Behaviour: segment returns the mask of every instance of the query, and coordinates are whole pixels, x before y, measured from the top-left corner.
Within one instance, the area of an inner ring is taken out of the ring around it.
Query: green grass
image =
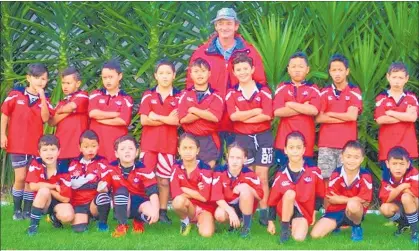
[[[339,234],[331,235],[324,239],[314,241],[309,238],[303,243],[290,242],[283,246],[277,244],[278,235],[271,236],[257,222],[253,222],[251,238],[243,240],[236,234],[227,233],[227,226],[217,225],[218,229],[214,236],[208,239],[200,237],[194,227],[189,236],[183,237],[179,235],[179,220],[171,211],[170,215],[175,223],[171,226],[158,224],[146,228],[146,233],[139,235],[128,233],[125,237],[118,239],[111,238],[111,233],[101,233],[96,230],[95,225],[91,224],[89,231],[81,234],[72,233],[70,226],[66,225],[64,229],[56,230],[42,217],[39,234],[31,238],[25,233],[29,223],[25,221],[16,222],[12,220],[12,206],[1,206],[1,250],[20,249],[73,249],[82,250],[97,249],[101,250],[118,249],[193,249],[197,250],[220,249],[313,249],[321,250],[328,249],[357,249],[368,250],[384,249],[391,250],[404,249],[417,250],[417,246],[410,242],[409,233],[397,238],[393,236],[395,226],[383,226],[387,222],[382,216],[368,215],[363,225],[364,229],[364,241],[354,244],[350,239],[350,229],[344,230]],[[116,224],[110,215],[110,226],[112,231]]]

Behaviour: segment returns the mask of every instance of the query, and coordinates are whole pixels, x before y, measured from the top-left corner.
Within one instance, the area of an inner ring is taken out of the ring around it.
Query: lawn
[[[321,240],[313,240],[309,239],[302,243],[297,243],[293,241],[281,246],[277,243],[278,235],[272,236],[267,234],[266,230],[255,221],[252,227],[252,236],[248,239],[241,239],[237,234],[227,233],[227,226],[217,225],[217,232],[213,237],[208,239],[202,238],[198,235],[195,226],[189,236],[183,237],[179,235],[179,221],[172,212],[170,214],[175,223],[171,226],[159,224],[146,228],[146,232],[140,235],[136,235],[129,232],[125,237],[118,239],[111,238],[111,234],[98,232],[92,223],[88,232],[80,234],[73,233],[70,226],[66,225],[64,229],[55,229],[43,218],[41,222],[39,234],[30,238],[26,233],[28,221],[17,222],[12,220],[12,206],[1,206],[1,250],[20,249],[67,249],[88,250],[133,249],[137,250],[146,249],[199,249],[203,250],[214,249],[251,249],[255,250],[266,249],[315,249],[319,250],[330,249],[350,249],[375,250],[380,249],[393,250],[402,249],[417,250],[417,246],[412,243],[407,232],[402,237],[393,237],[395,226],[385,226],[386,221],[382,216],[374,215],[367,215],[363,225],[364,229],[364,241],[354,244],[350,239],[350,229],[344,230],[339,234],[333,235]],[[113,231],[116,224],[110,215],[110,226]]]

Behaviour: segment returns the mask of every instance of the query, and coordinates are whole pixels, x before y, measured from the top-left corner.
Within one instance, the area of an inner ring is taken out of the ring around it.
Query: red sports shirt
[[[132,98],[121,89],[118,94],[114,96],[109,95],[106,90],[102,88],[91,93],[89,97],[89,106],[88,110],[89,112],[95,109],[107,112],[119,112],[121,118],[125,121],[127,125],[119,126],[105,125],[100,123],[95,119],[91,119],[90,125],[90,129],[94,131],[98,134],[100,147],[99,148],[98,154],[105,157],[110,162],[116,159],[114,148],[114,143],[116,139],[128,133],[128,126],[131,121],[131,117],[133,102]]]
[[[253,171],[247,167],[243,167],[240,173],[237,177],[234,177],[229,173],[227,165],[219,166],[214,169],[212,186],[211,195],[211,201],[215,202],[220,200],[224,200],[230,204],[235,204],[239,202],[239,195],[232,192],[236,186],[240,184],[247,184],[255,190],[259,198],[263,198],[264,193],[261,184],[259,177]],[[255,205],[254,210],[256,210],[258,202],[259,201],[255,200]]]
[[[400,146],[405,148],[408,151],[411,158],[418,158],[418,142],[415,127],[415,123],[411,122],[400,122],[393,124],[384,124],[380,126],[378,135],[379,153],[379,160],[383,161],[387,159],[387,155],[390,149],[396,146]],[[390,96],[388,90],[378,95],[376,99],[376,107],[374,117],[376,119],[384,115],[386,111],[391,110],[399,112],[405,112],[409,106],[415,106],[419,113],[419,106],[417,98],[413,93],[405,92],[398,103]]]
[[[73,101],[77,106],[73,113],[69,115],[57,124],[56,135],[59,139],[62,144],[61,145],[60,153],[59,158],[76,158],[80,153],[79,144],[79,140],[80,136],[88,127],[88,113],[89,97],[87,92],[83,91],[76,91],[68,96],[57,105],[56,110]]]
[[[212,175],[213,174],[211,169],[208,165],[201,161],[197,162],[197,166],[188,176],[186,170],[183,166],[182,162],[177,163],[174,165],[172,175],[170,179],[170,186],[171,194],[173,199],[182,194],[183,194],[181,187],[189,188],[199,192],[208,202],[202,202],[195,199],[189,199],[193,204],[200,207],[205,210],[214,214],[216,207],[215,203],[210,202],[211,197]],[[199,189],[198,185],[201,181],[203,185],[203,190]]]
[[[337,95],[336,92],[337,90],[333,84],[322,89],[321,94],[321,103],[320,112],[335,112],[342,113],[347,112],[349,107],[353,106],[358,108],[358,114],[362,114],[362,97],[360,89],[356,86],[350,83]],[[325,147],[342,149],[343,147],[348,141],[357,139],[357,121],[349,121],[342,123],[322,123],[320,127],[318,147]]]
[[[327,190],[327,195],[332,195],[332,191],[337,195],[344,196],[350,198],[354,197],[358,197],[368,202],[372,202],[373,185],[372,181],[372,177],[370,173],[367,169],[361,168],[355,180],[351,184],[347,185],[347,176],[343,167],[340,167],[335,169],[330,178]],[[326,207],[326,212],[335,212],[345,210],[347,205],[345,204],[329,204],[327,208]],[[364,211],[365,213],[369,207],[364,207]]]
[[[287,135],[293,131],[298,131],[304,135],[306,142],[306,151],[304,155],[307,156],[312,157],[314,153],[315,135],[315,130],[314,117],[312,116],[301,114],[288,117],[282,117],[279,123],[278,132],[275,140],[274,147],[283,151]],[[289,101],[297,102],[302,104],[308,102],[319,110],[320,110],[320,92],[317,86],[308,82],[304,82],[300,87],[296,87],[293,83],[285,82],[278,85],[273,102],[273,110],[285,107],[286,102],[291,102]]]
[[[276,207],[277,214],[281,217],[282,213],[282,198],[286,191],[291,190],[296,192],[295,206],[307,221],[310,225],[314,221],[313,214],[315,207],[316,198],[324,198],[325,194],[325,185],[319,168],[312,166],[305,165],[303,168],[301,173],[296,182],[293,182],[288,167],[283,167],[277,171],[270,193],[268,200],[268,205],[271,207]]]
[[[51,177],[47,177],[47,167],[43,163],[42,158],[37,158],[32,160],[29,166],[28,171],[25,182],[28,183],[32,183],[45,182],[51,184],[55,184],[60,186],[60,195],[67,198],[71,199],[72,195],[71,182],[70,174],[65,170],[57,170]],[[36,191],[35,194],[36,197]]]
[[[235,112],[236,112],[236,107],[241,111],[245,111],[257,108],[262,108],[262,114],[272,117],[273,113],[272,108],[272,97],[271,92],[268,87],[265,86],[258,83],[256,85],[253,95],[248,99],[244,97],[240,85],[236,85],[235,89],[230,89],[227,94],[225,100],[226,100],[227,110],[229,116]],[[271,127],[271,121],[267,121],[259,123],[246,123],[239,121],[233,121],[233,129],[235,133],[244,134],[246,135],[260,133],[270,129]]]
[[[414,195],[417,199],[419,196],[419,173],[417,169],[412,166],[410,166],[406,171],[405,175],[403,176],[401,180],[397,182],[391,175],[382,178],[381,185],[379,193],[379,197],[382,203],[386,203],[389,197],[391,190],[397,187],[401,184],[406,183],[410,184],[410,190]],[[401,197],[403,193],[401,193],[391,202],[401,202]]]
[[[99,182],[102,178],[102,175],[106,175],[106,171],[108,170],[108,164],[105,158],[99,156],[95,156],[92,160],[86,161],[81,157],[74,159],[70,164],[68,170],[71,177],[71,182],[72,192],[71,205],[76,206],[87,204],[91,202],[96,197],[97,193],[97,186]]]
[[[140,147],[142,152],[152,151],[153,152],[171,154],[175,155],[177,151],[177,126],[164,124],[160,126],[143,126],[143,129],[140,142]],[[173,88],[172,93],[163,101],[157,90],[156,86],[143,94],[138,114],[143,114],[148,116],[151,111],[159,115],[167,116],[174,110],[178,108],[178,104],[180,93],[177,89]]]
[[[41,100],[39,99],[31,104],[30,104],[28,95],[25,95],[25,87],[17,87],[11,91],[4,101],[1,107],[1,112],[9,117],[8,126],[8,132],[7,136],[8,140],[7,151],[8,153],[23,154],[28,154],[36,156],[39,156],[38,149],[38,140],[43,134],[43,127],[44,123],[41,116]],[[47,97],[47,103],[50,114],[51,117],[54,113],[53,106],[49,103],[49,99]]]

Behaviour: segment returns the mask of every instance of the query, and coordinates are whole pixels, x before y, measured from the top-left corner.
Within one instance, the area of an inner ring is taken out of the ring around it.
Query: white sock
[[[180,221],[186,225],[188,225],[190,221],[189,218],[190,217],[187,217],[184,219]]]

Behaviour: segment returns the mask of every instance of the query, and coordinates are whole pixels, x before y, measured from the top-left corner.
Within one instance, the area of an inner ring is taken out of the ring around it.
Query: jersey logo
[[[17,100],[17,104],[21,105],[25,105],[25,101],[23,100]]]
[[[224,182],[222,183],[224,188],[228,187],[227,186],[227,182]]]
[[[256,185],[260,185],[260,179],[258,178],[254,179],[250,177],[245,177],[245,179],[249,180]]]
[[[101,104],[103,104],[107,102],[103,99],[100,99],[99,102]]]
[[[261,101],[261,98],[260,97],[256,97],[255,100],[259,102]]]
[[[191,97],[187,97],[187,101],[194,102],[194,99]]]
[[[179,174],[178,177],[179,179],[184,180],[184,175],[183,174]]]
[[[310,183],[312,180],[312,178],[310,177],[305,177],[304,180],[306,183]]]
[[[346,101],[349,101],[350,99],[349,95],[348,97],[347,95],[345,98]]]
[[[114,180],[121,180],[119,176],[117,175],[113,175],[112,178]]]
[[[308,95],[308,91],[304,91],[302,94],[303,96],[307,96]]]
[[[333,100],[333,96],[328,96],[328,99],[329,101]]]
[[[240,102],[245,101],[244,97],[238,97],[238,101]]]
[[[155,177],[155,173],[153,172],[147,174],[143,173],[141,173],[137,172],[138,175],[143,176],[148,179],[153,179]]]
[[[389,185],[387,185],[384,189],[387,191],[391,192],[392,191],[392,187]]]
[[[107,166],[101,163],[98,163],[99,166],[103,169],[105,169]]]
[[[293,96],[293,92],[289,90],[288,89],[288,94],[291,96]]]
[[[122,104],[122,102],[120,101],[116,101],[115,104],[119,106],[123,105]]]
[[[220,176],[218,176],[218,177],[212,180],[212,185],[213,185],[217,184],[220,179]]]
[[[281,184],[281,186],[286,187],[284,186],[289,186],[290,184],[290,182],[288,181],[283,181]]]
[[[75,170],[76,166],[77,165],[73,165],[69,167],[68,170],[70,172]]]
[[[41,170],[41,168],[34,165],[30,165],[29,168],[29,172],[32,172],[36,170]]]
[[[212,184],[212,177],[207,177],[203,174],[201,174],[201,176],[205,182],[205,183],[210,184]]]
[[[45,179],[45,176],[42,172],[40,175],[40,178]]]
[[[157,104],[157,100],[156,99],[152,99],[151,102],[151,104]]]
[[[346,187],[346,184],[343,182],[341,182],[341,186],[344,187]]]
[[[356,185],[356,188],[359,188],[360,184],[358,182]]]
[[[392,102],[388,102],[387,101],[386,106],[391,107],[393,106]]]
[[[176,106],[176,102],[172,101],[170,103],[171,106],[175,107]]]
[[[364,182],[369,190],[371,190],[373,185],[371,184],[373,183],[369,183],[365,178],[363,178]]]
[[[133,182],[134,180],[134,183],[138,183],[139,181],[139,179],[138,178],[134,178]]]
[[[71,181],[68,181],[63,178],[60,178],[60,179],[63,183],[65,186],[70,187],[71,187]]]

